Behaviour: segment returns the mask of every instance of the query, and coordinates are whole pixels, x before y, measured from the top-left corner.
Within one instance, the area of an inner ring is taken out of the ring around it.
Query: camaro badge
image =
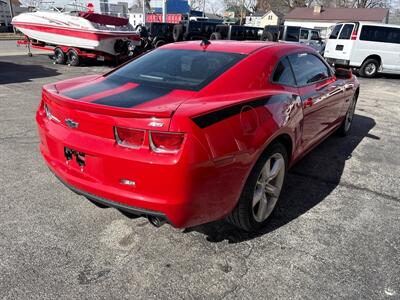
[[[71,119],[65,119],[65,121],[66,125],[70,128],[77,128],[79,125],[79,123],[74,121]]]

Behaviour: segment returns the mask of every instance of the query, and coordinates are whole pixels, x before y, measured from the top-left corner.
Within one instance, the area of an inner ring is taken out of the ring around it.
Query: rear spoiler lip
[[[52,101],[62,106],[83,111],[113,116],[118,117],[126,117],[147,118],[151,117],[162,118],[168,118],[173,115],[174,111],[162,111],[156,112],[137,110],[131,108],[127,109],[119,108],[98,104],[87,102],[83,102],[72,99],[58,94],[54,86],[48,85],[43,87],[42,92],[42,98],[44,102]],[[51,91],[52,88],[55,91]]]

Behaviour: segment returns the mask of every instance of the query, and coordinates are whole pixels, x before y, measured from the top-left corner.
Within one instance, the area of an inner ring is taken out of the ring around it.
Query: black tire
[[[354,117],[355,110],[358,96],[358,92],[354,94],[350,104],[348,110],[342,123],[338,129],[337,133],[341,136],[343,136],[343,137],[348,135],[351,129]]]
[[[65,64],[66,62],[66,56],[64,52],[59,48],[55,48],[54,51],[54,59],[55,63],[60,64]]]
[[[260,178],[260,173],[269,159],[277,155],[283,158],[284,162],[283,176],[283,180],[281,177],[281,189],[283,185],[288,164],[288,155],[286,149],[282,144],[277,142],[269,146],[264,152],[258,160],[247,179],[239,200],[235,208],[227,218],[227,221],[233,225],[249,232],[253,232],[258,230],[264,226],[268,222],[273,210],[276,206],[277,201],[279,201],[279,197],[275,200],[271,202],[271,207],[267,210],[270,210],[264,221],[257,221],[254,215],[253,198],[255,196],[256,188],[256,184],[258,184]]]
[[[213,32],[210,36],[210,40],[221,40],[222,38],[221,33],[217,32]]]
[[[368,60],[364,61],[359,70],[359,72],[360,76],[368,78],[372,78],[376,76],[380,65],[378,61],[375,59],[366,59]]]
[[[78,66],[80,63],[80,59],[78,54],[76,50],[72,49],[70,49],[67,54],[68,60],[68,64],[71,66]]]
[[[148,31],[146,27],[140,24],[135,27],[135,29],[139,34],[141,38],[147,38],[148,36]]]
[[[266,31],[268,32],[264,32],[261,39],[264,41],[274,41],[274,35],[270,32]]]
[[[157,48],[162,46],[166,44],[166,41],[164,40],[160,40],[162,39],[158,40],[154,43],[154,47]]]
[[[172,31],[173,36],[173,40],[176,42],[181,41],[182,39],[183,33],[183,29],[184,29],[182,24],[178,24],[173,27],[173,33]]]

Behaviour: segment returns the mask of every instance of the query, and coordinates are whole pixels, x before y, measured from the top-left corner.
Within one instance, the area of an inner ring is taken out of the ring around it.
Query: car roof
[[[396,28],[400,28],[400,25],[398,24],[393,24],[379,23],[375,22],[359,21],[342,21],[344,22],[340,22],[336,23],[336,25],[343,24],[353,24],[358,23],[360,25],[369,25],[374,26],[387,27]]]
[[[247,41],[215,40],[211,40],[209,45],[205,48],[208,51],[227,52],[232,53],[249,54],[258,50],[262,49],[267,48],[274,52],[280,51],[284,49],[291,50],[295,48],[301,50],[301,49],[305,50],[310,48],[299,44],[289,44],[273,42],[257,41]],[[201,43],[203,41],[197,40],[195,41],[191,41],[181,42],[169,44],[162,46],[162,49],[192,50],[205,50]]]

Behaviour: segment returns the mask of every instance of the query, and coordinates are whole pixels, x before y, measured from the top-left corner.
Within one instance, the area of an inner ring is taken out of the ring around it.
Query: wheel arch
[[[277,142],[282,144],[285,148],[287,152],[288,158],[288,165],[290,165],[292,159],[293,147],[293,143],[292,139],[290,135],[286,133],[283,133],[274,138],[268,145],[265,149],[264,152],[272,144]]]
[[[373,54],[368,56],[367,56],[363,61],[361,65],[361,66],[369,59],[374,59],[378,61],[380,67],[382,64],[382,58],[377,54]]]

